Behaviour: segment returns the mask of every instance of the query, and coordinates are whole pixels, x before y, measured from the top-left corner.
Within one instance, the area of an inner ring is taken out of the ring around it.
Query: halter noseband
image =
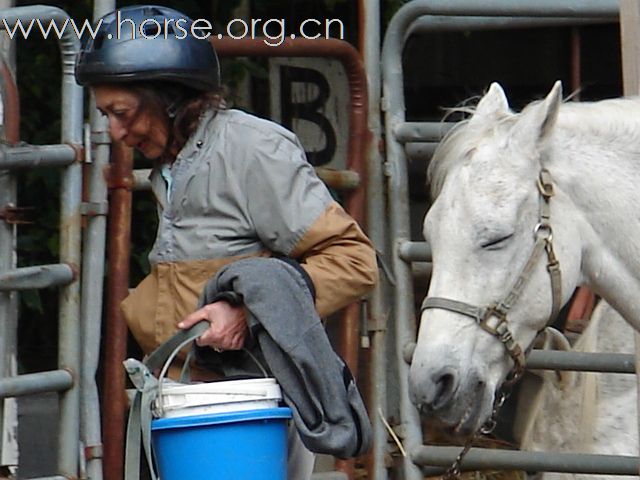
[[[548,170],[542,169],[537,180],[537,184],[542,200],[540,204],[539,221],[533,229],[535,240],[533,250],[527,262],[508,293],[503,300],[492,304],[486,307],[479,307],[463,302],[440,297],[426,297],[422,304],[421,315],[426,309],[435,308],[452,311],[473,318],[481,328],[498,338],[503,344],[514,364],[510,381],[515,381],[523,374],[525,362],[525,352],[514,338],[508,326],[507,313],[523,292],[524,287],[532,275],[533,270],[544,250],[547,254],[547,269],[550,275],[552,295],[552,308],[550,320],[554,319],[560,311],[562,295],[561,286],[561,271],[553,249],[549,202],[554,193],[553,184]]]

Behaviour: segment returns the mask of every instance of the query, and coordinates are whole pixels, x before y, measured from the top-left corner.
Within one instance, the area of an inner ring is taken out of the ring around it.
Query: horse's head
[[[421,323],[410,371],[410,393],[413,401],[423,413],[440,420],[459,434],[469,434],[481,426],[491,413],[495,392],[515,365],[519,367],[525,350],[563,302],[560,286],[576,279],[559,279],[554,261],[557,255],[563,276],[576,277],[580,258],[568,252],[573,232],[561,225],[565,219],[554,205],[552,177],[542,167],[542,156],[547,154],[561,98],[561,88],[558,82],[544,101],[532,104],[519,114],[511,112],[502,88],[495,83],[480,101],[471,119],[452,132],[441,144],[432,161],[429,176],[435,200],[424,221],[424,235],[431,247],[433,262],[432,278],[421,316]]]

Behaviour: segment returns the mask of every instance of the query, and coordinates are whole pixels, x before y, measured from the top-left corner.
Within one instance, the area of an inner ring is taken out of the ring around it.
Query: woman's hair
[[[195,90],[180,84],[165,82],[141,82],[127,85],[140,99],[140,106],[154,114],[166,118],[169,129],[169,136],[165,151],[157,161],[161,163],[171,163],[192,134],[196,131],[203,113],[209,110],[216,112],[227,107],[221,90],[215,92]]]

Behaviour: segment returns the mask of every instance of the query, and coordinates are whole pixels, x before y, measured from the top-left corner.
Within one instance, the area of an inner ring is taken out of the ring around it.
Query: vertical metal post
[[[0,119],[1,135],[2,140],[11,143],[17,143],[19,139],[19,110],[17,89],[12,68],[14,51],[13,46],[3,33],[0,39],[0,67],[2,71],[0,87],[0,100],[2,107],[2,115]],[[13,292],[0,292],[0,378],[12,376],[17,373],[17,294]],[[17,467],[18,458],[17,435],[17,403],[14,399],[0,400],[0,467]],[[16,226],[5,219],[0,219],[0,272],[10,270],[16,267]],[[17,201],[16,178],[8,171],[0,171],[0,211],[15,206]],[[12,1],[0,2],[0,7],[12,7]]]
[[[623,90],[625,95],[636,95],[640,94],[640,65],[638,59],[638,55],[640,55],[640,2],[637,0],[620,0],[620,22],[623,78]],[[640,339],[640,335],[636,332],[634,336],[635,340],[636,367],[638,387],[638,412],[640,412],[640,372]],[[640,429],[640,416],[636,420]]]
[[[386,262],[388,258],[388,249],[386,216],[379,213],[386,211],[385,182],[383,171],[383,160],[380,150],[382,128],[380,106],[381,85],[380,58],[380,0],[360,0],[360,50],[363,56],[368,84],[368,95],[369,107],[368,126],[372,136],[367,153],[367,165],[366,206],[367,232],[382,260]],[[388,278],[381,274],[379,283],[371,295],[369,303],[369,320],[368,325],[370,340],[370,390],[369,411],[373,429],[373,448],[368,468],[369,477],[373,480],[387,480],[387,469],[385,463],[388,436],[382,419],[387,417],[387,369],[388,365],[387,350],[388,286]]]
[[[404,356],[405,346],[415,341],[416,335],[416,322],[413,310],[413,291],[411,271],[409,265],[403,261],[396,252],[401,242],[410,240],[408,179],[403,148],[395,138],[394,127],[405,121],[405,103],[402,91],[403,79],[401,53],[405,38],[404,34],[408,29],[411,19],[396,14],[386,33],[382,51],[383,77],[383,97],[382,101],[385,118],[386,150],[387,160],[385,164],[388,183],[389,197],[392,260],[395,284],[394,293],[394,328],[395,337],[394,360],[397,370],[399,390],[400,434],[407,451],[411,452],[422,444],[422,437],[419,414],[408,398],[409,367]],[[405,480],[421,480],[423,476],[418,466],[414,464],[410,455],[402,458]]]
[[[80,282],[76,281],[61,288],[59,311],[59,367],[70,370],[75,378],[74,387],[61,394],[60,405],[59,433],[61,442],[58,457],[58,473],[71,477],[76,476],[79,464],[80,426],[80,392],[79,381],[81,369],[81,337],[82,327],[80,315]],[[60,208],[61,215],[60,232],[60,262],[72,265],[79,269],[81,260],[81,203],[82,173],[80,163],[76,162],[65,168],[62,174]],[[61,40],[62,54],[62,91],[61,142],[76,145],[82,144],[83,99],[82,89],[75,81],[74,72],[75,62],[80,40],[71,36]]]
[[[104,454],[104,473],[106,480],[121,480],[124,470],[124,436],[125,416],[127,408],[125,390],[125,374],[122,363],[126,355],[127,339],[127,326],[118,305],[128,294],[131,220],[133,150],[121,144],[114,144],[112,150],[113,164],[110,171],[110,204],[108,232],[109,272],[107,291],[107,321],[105,330],[104,393],[103,420]]]
[[[106,235],[107,189],[104,173],[109,164],[109,150],[108,123],[95,108],[95,103],[92,98],[90,108],[91,163],[86,166],[87,180],[87,196],[85,200],[86,227],[84,239],[81,307],[83,322],[82,362],[80,420],[81,434],[86,461],[86,475],[92,480],[101,480],[103,476],[103,451],[101,429],[100,404],[95,377],[99,361],[104,273]],[[115,9],[115,0],[96,0],[94,7],[94,20]]]

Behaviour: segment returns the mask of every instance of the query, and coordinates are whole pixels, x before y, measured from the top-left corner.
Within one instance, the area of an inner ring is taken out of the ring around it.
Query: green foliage
[[[381,3],[382,13],[381,18],[382,16],[383,29],[388,25],[392,18],[395,13],[405,4],[410,0],[384,0]]]
[[[43,39],[33,34],[28,40],[16,40],[16,66],[21,108],[21,140],[31,144],[48,144],[60,142],[60,75],[61,67],[60,50],[55,41]],[[30,207],[29,218],[33,223],[19,226],[17,243],[19,267],[54,263],[58,263],[59,239],[59,205],[60,171],[54,168],[40,168],[18,174],[18,206]],[[57,354],[57,329],[58,291],[54,289],[24,291],[20,293],[19,344],[19,359],[22,369],[27,372],[48,369],[55,366]],[[91,12],[91,2],[87,0],[77,1],[53,1],[46,4],[61,8],[77,19],[85,19]],[[15,6],[25,6],[43,3],[36,1],[18,1]]]

